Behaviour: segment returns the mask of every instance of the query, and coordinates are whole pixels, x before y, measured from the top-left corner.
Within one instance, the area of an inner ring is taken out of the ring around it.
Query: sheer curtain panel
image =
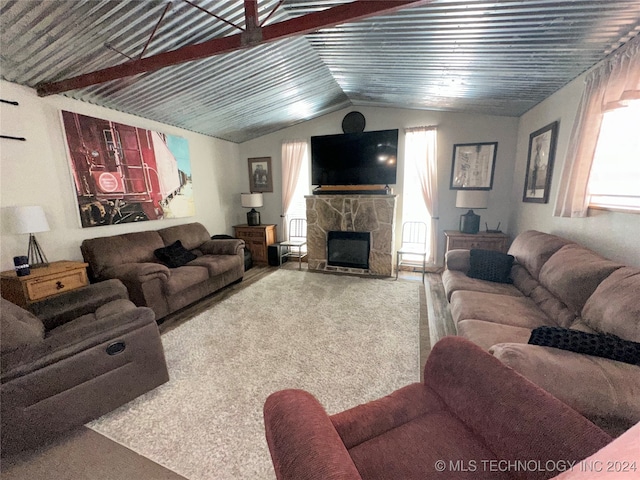
[[[437,190],[437,130],[435,126],[425,126],[406,129],[405,146],[405,168],[413,168],[420,187],[420,192],[429,217],[427,224],[429,228],[428,235],[429,239],[427,260],[428,264],[435,264],[437,245],[437,227],[438,213]],[[403,207],[403,221],[407,220],[404,216],[405,207]]]
[[[610,55],[587,76],[583,93],[572,129],[571,136],[554,211],[554,216],[567,217],[586,217],[589,204],[588,185],[589,177],[604,113],[608,110],[623,107],[627,101],[640,99],[640,36],[636,36],[625,45]]]
[[[282,213],[281,218],[283,218],[283,238],[288,238],[288,223],[287,214],[293,200],[300,174],[302,163],[307,155],[307,142],[303,140],[287,140],[282,142]]]

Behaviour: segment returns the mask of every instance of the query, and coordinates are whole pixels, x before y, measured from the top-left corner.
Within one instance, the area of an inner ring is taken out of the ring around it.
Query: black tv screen
[[[398,133],[398,129],[377,131],[319,136],[311,136],[312,174],[312,185],[387,185],[396,184]]]

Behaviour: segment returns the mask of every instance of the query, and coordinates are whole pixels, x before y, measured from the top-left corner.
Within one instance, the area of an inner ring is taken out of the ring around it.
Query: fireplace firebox
[[[336,231],[329,231],[327,238],[327,265],[355,268],[369,269],[370,240],[370,232]]]

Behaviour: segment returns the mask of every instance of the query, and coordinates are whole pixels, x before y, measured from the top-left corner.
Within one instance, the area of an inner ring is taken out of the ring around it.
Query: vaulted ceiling
[[[371,106],[442,110],[518,117],[640,32],[640,0],[596,1],[505,0],[501,1],[457,0],[435,0],[329,27],[339,12],[353,12],[350,18],[392,2],[353,2],[341,0],[257,0],[255,25],[249,25],[251,0],[0,0],[0,73],[3,79],[47,92],[43,85],[125,64],[134,67],[138,58],[151,61],[175,50],[173,65],[64,91],[66,96],[234,142],[242,142],[350,106]],[[203,44],[214,51],[221,37],[238,37],[243,30],[256,35],[248,39],[242,33],[242,46],[215,55],[182,62],[190,51],[186,46]],[[314,25],[309,14],[324,19],[321,29],[264,43],[268,33],[285,26],[288,34]]]

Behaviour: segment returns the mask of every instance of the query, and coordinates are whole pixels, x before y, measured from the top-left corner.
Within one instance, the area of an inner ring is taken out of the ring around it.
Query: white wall
[[[197,221],[205,225],[211,234],[232,233],[231,226],[243,216],[239,193],[246,178],[246,166],[238,161],[238,145],[156,122],[60,96],[38,97],[35,90],[0,80],[0,98],[19,102],[19,106],[0,104],[0,134],[27,138],[25,142],[0,139],[0,175],[1,179],[0,206],[5,207],[17,205],[40,205],[44,208],[51,230],[36,235],[49,261],[82,259],[79,247],[83,239],[137,231],[158,229],[173,225]],[[66,110],[184,137],[189,143],[196,215],[192,217],[86,228],[81,228],[73,181],[70,174],[60,111]],[[13,269],[13,256],[26,254],[28,236],[12,234],[5,218],[2,214],[0,237],[1,270]]]
[[[282,230],[280,221],[281,207],[281,142],[286,139],[304,139],[309,140],[311,136],[342,133],[341,124],[345,115],[351,111],[360,111],[366,118],[366,131],[399,128],[400,132],[398,159],[399,172],[398,183],[394,188],[395,194],[402,194],[402,172],[404,153],[404,128],[419,126],[434,125],[438,126],[438,167],[439,207],[438,260],[442,263],[444,252],[444,230],[458,229],[460,215],[467,211],[455,208],[456,191],[449,190],[453,144],[498,141],[497,156],[493,188],[490,193],[488,209],[475,211],[481,215],[482,229],[486,221],[493,228],[500,222],[502,231],[507,231],[511,207],[510,203],[513,180],[513,160],[515,156],[518,122],[517,118],[418,110],[366,107],[354,107],[337,112],[240,144],[240,161],[246,163],[247,158],[271,156],[274,173],[274,193],[263,194],[265,204],[261,211],[262,223],[278,223],[278,235]],[[249,191],[248,177],[244,182],[243,191]],[[398,214],[402,208],[401,200],[398,205]],[[397,218],[398,226],[402,219]]]
[[[553,210],[558,194],[559,186],[573,124],[583,90],[585,73],[539,104],[520,118],[512,199],[513,210],[510,217],[509,230],[512,236],[525,230],[532,229],[555,234],[575,241],[594,250],[608,258],[633,266],[640,266],[640,214],[625,213],[590,210],[587,218],[562,218],[553,216]],[[555,162],[553,170],[549,204],[523,203],[522,199],[528,152],[529,134],[557,120],[559,121],[559,130]]]

